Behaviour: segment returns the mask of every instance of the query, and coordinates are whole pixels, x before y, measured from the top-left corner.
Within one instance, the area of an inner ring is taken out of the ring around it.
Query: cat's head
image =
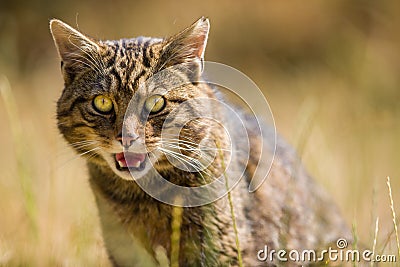
[[[112,41],[101,41],[90,38],[59,20],[51,20],[50,26],[54,41],[61,59],[61,65],[65,86],[57,106],[58,127],[66,139],[75,150],[98,164],[106,164],[119,176],[125,179],[132,179],[128,170],[130,169],[135,178],[139,178],[148,172],[152,165],[160,169],[169,167],[167,154],[174,156],[174,149],[186,150],[188,158],[210,131],[210,125],[199,119],[194,119],[187,123],[188,118],[196,118],[195,112],[207,108],[200,103],[192,103],[183,108],[176,114],[169,114],[181,103],[191,99],[210,96],[211,89],[195,82],[200,77],[209,28],[209,20],[202,18],[175,36],[163,39],[142,37]],[[181,79],[183,84],[171,90],[165,90],[175,79]],[[161,129],[167,119],[166,135],[163,141],[165,146],[162,150]],[[171,134],[180,127],[179,136]],[[161,72],[154,81],[147,82]],[[172,132],[168,136],[168,127]],[[181,160],[188,160],[182,155]],[[131,111],[127,113],[128,105]],[[185,120],[185,126],[180,122]],[[181,67],[172,68],[177,65]]]

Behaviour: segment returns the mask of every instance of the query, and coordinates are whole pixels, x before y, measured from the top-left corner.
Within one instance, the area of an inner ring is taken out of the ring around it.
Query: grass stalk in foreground
[[[181,228],[183,211],[183,207],[177,206],[173,206],[172,209],[172,221],[171,226],[172,230],[171,237],[171,261],[170,266],[173,267],[178,267],[179,265],[179,254],[180,246]]]
[[[379,228],[379,217],[377,217],[376,220],[375,225],[375,229],[373,243],[372,252],[374,256],[376,252],[376,247],[378,234]],[[372,260],[370,265],[371,267],[375,264],[374,263]]]
[[[354,250],[358,250],[358,241],[357,226],[355,220],[352,225],[352,229],[353,243],[353,248]],[[356,262],[354,261],[353,260],[352,266],[355,267],[357,266]]]
[[[30,170],[27,157],[26,144],[26,137],[24,134],[20,121],[18,113],[17,105],[8,80],[5,76],[1,75],[0,78],[0,95],[3,101],[8,118],[11,130],[16,156],[18,178],[21,185],[24,199],[25,211],[27,215],[33,236],[36,238],[38,237],[38,229],[36,221],[37,208],[30,174]]]
[[[390,179],[389,175],[387,178],[387,184],[389,193],[390,203],[390,209],[391,207],[393,221],[395,234],[396,238],[397,249],[399,260],[400,258],[400,246],[398,232],[397,227],[396,216],[395,212],[393,199],[392,194]]]
[[[228,192],[228,200],[230,208],[232,221],[235,235],[236,248],[238,253],[238,259],[239,267],[243,267],[243,262],[241,254],[240,245],[236,221],[233,204],[232,200],[231,191],[229,191],[228,177],[225,171],[226,167],[225,165],[223,153],[220,146],[218,142],[217,141],[216,145],[218,149],[220,158],[221,158],[221,167],[223,168],[226,188]]]

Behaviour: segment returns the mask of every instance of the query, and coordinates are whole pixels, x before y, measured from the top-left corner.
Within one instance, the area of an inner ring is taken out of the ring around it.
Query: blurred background
[[[138,1],[102,0],[80,1],[20,0],[10,1],[0,0],[0,90],[0,266],[109,266],[103,245],[93,196],[89,188],[84,161],[80,159],[66,146],[55,125],[55,103],[63,88],[59,59],[53,44],[48,25],[51,18],[59,18],[95,38],[112,39],[142,35],[164,37],[183,29],[203,15],[210,18],[211,28],[206,54],[206,60],[224,63],[244,72],[259,86],[268,100],[273,112],[277,129],[297,150],[308,170],[337,202],[359,243],[371,249],[376,238],[376,251],[395,255],[397,250],[388,190],[386,182],[390,175],[394,205],[400,213],[400,9],[400,2],[396,0],[369,1],[365,0],[306,1],[252,1]]]

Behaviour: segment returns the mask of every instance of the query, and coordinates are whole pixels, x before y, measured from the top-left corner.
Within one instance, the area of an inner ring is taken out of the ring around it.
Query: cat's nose
[[[123,136],[121,135],[117,136],[117,140],[121,143],[124,148],[127,149],[139,138],[139,136],[135,134],[132,134],[128,136]]]

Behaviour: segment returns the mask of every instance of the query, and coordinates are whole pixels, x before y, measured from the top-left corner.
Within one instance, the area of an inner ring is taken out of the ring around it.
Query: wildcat
[[[50,27],[54,42],[61,59],[61,67],[64,80],[64,89],[57,103],[58,128],[71,147],[86,158],[90,179],[90,184],[96,199],[105,244],[111,263],[115,266],[162,266],[162,254],[168,263],[171,259],[173,207],[154,198],[145,192],[137,183],[144,178],[151,184],[157,172],[164,178],[177,185],[191,187],[207,184],[211,176],[221,175],[224,157],[231,157],[223,152],[221,157],[215,157],[206,169],[198,172],[182,168],[171,162],[171,158],[190,166],[201,164],[197,150],[202,140],[207,140],[206,147],[217,142],[220,148],[227,148],[227,138],[216,122],[194,119],[183,125],[179,120],[194,117],[199,112],[208,108],[198,102],[170,117],[174,109],[185,101],[203,98],[223,99],[218,89],[203,83],[191,82],[201,78],[203,58],[209,31],[209,19],[202,18],[176,35],[164,39],[143,37],[110,41],[94,40],[59,20],[51,20]],[[247,161],[238,156],[234,164],[244,166],[245,170],[244,176],[231,192],[234,219],[226,196],[205,205],[183,208],[179,244],[179,266],[238,266],[242,260],[245,266],[273,266],[284,262],[263,262],[257,259],[257,252],[267,246],[271,249],[323,249],[339,238],[352,239],[349,230],[337,209],[325,192],[313,181],[302,167],[298,166],[295,151],[280,138],[277,139],[275,158],[267,180],[253,193],[248,192],[249,179],[255,174],[260,158],[260,135],[250,118],[246,125],[250,146],[250,156]],[[148,89],[144,94],[138,94],[140,86],[163,70],[170,71],[160,78],[162,83],[170,83],[169,74],[187,82],[177,89],[161,93],[156,92],[156,87]],[[164,122],[171,128],[181,127],[177,136],[164,140],[161,133]],[[210,109],[221,121],[226,123],[230,119],[217,109]],[[134,108],[137,112],[127,113],[134,94],[136,98]],[[273,140],[266,138],[268,154],[272,154]],[[176,147],[185,153],[177,155]],[[161,185],[158,189],[161,193],[164,189]],[[236,235],[240,245],[236,244]]]

